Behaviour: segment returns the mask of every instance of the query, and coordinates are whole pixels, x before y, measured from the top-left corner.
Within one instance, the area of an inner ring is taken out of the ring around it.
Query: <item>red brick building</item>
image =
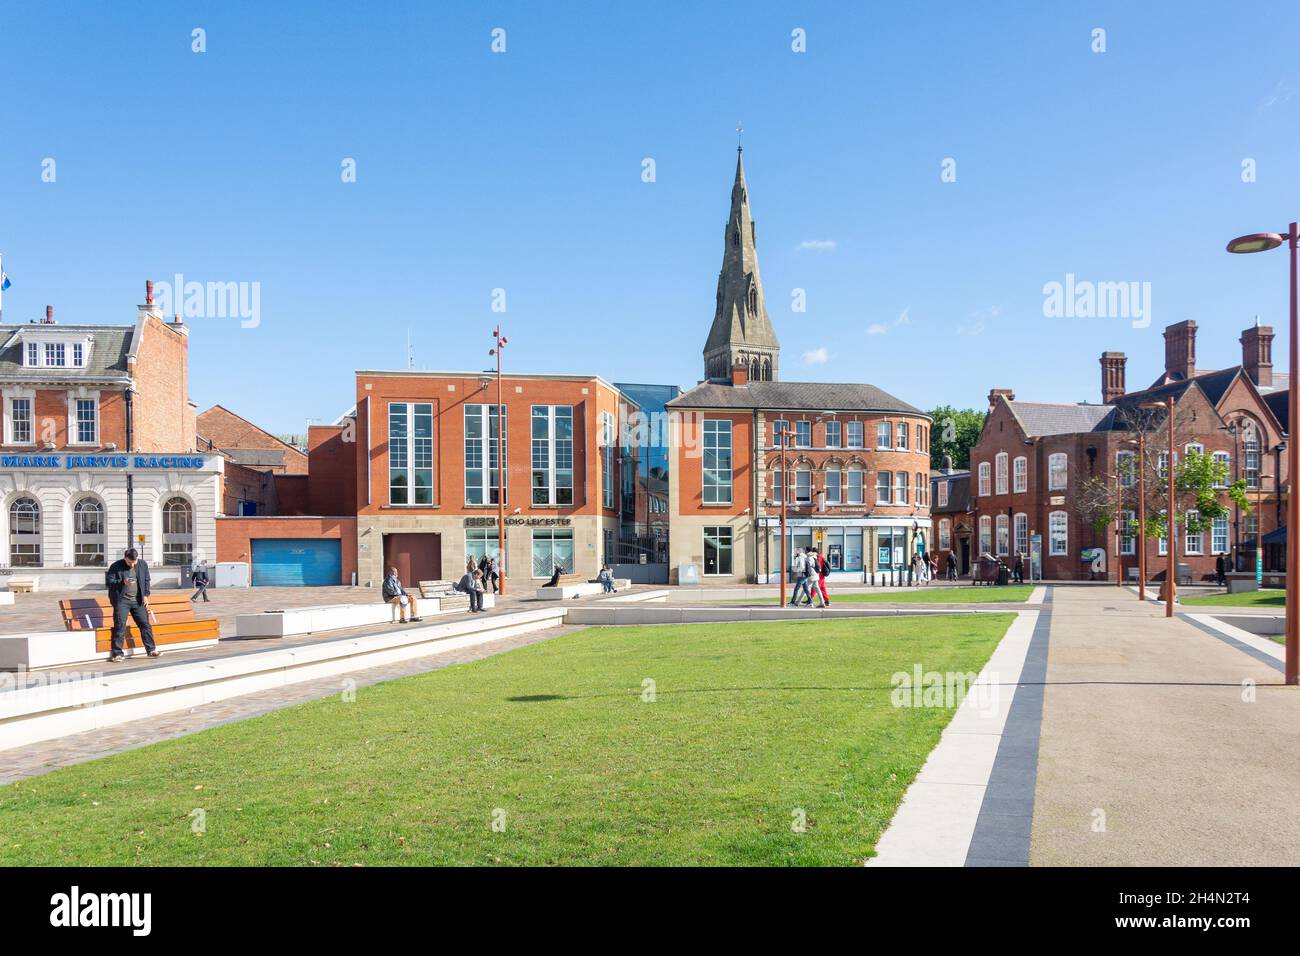
[[[1243,364],[1213,371],[1195,367],[1196,324],[1188,320],[1166,328],[1165,370],[1152,386],[1133,393],[1126,390],[1126,356],[1110,351],[1101,356],[1101,404],[1068,404],[1018,401],[1010,389],[994,388],[989,395],[989,411],[978,444],[971,450],[970,507],[975,555],[986,551],[1005,558],[1034,552],[1042,575],[1049,579],[1085,579],[1091,576],[1093,549],[1102,549],[1107,575],[1113,575],[1116,560],[1126,569],[1137,566],[1140,538],[1113,523],[1103,532],[1096,532],[1085,514],[1084,485],[1096,476],[1113,485],[1117,475],[1130,473],[1119,465],[1136,451],[1128,441],[1153,413],[1141,407],[1174,397],[1177,458],[1192,449],[1226,462],[1230,480],[1245,479],[1253,507],[1250,515],[1236,511],[1199,535],[1177,534],[1177,561],[1188,566],[1196,581],[1212,577],[1217,556],[1253,555],[1256,540],[1276,531],[1284,522],[1283,504],[1287,486],[1282,450],[1286,427],[1277,414],[1278,396],[1285,396],[1285,382],[1271,371],[1271,328],[1254,327],[1242,333]],[[1164,542],[1147,541],[1148,577],[1162,579],[1166,563]],[[1164,431],[1149,430],[1148,447],[1164,451]],[[1148,486],[1158,479],[1154,473],[1146,473]]]

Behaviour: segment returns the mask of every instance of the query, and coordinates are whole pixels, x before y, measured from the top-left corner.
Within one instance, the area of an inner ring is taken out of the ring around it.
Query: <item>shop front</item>
[[[767,567],[760,570],[759,582],[773,583],[779,579],[780,567],[778,556],[784,555],[785,567],[789,566],[795,552],[812,546],[826,557],[833,569],[827,580],[834,582],[887,584],[906,578],[912,554],[924,554],[929,548],[930,518],[816,518],[800,517],[787,519],[785,548],[779,547],[780,518],[766,517],[759,522],[769,540]]]

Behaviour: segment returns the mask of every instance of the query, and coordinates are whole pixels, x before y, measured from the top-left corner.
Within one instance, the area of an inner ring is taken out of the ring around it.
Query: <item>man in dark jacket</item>
[[[411,622],[419,622],[423,620],[418,615],[417,602],[414,596],[409,595],[401,583],[397,567],[391,567],[382,584],[382,595],[385,602],[398,608],[400,616],[400,623],[407,623],[407,609],[409,605]]]
[[[105,574],[108,596],[113,609],[113,624],[109,662],[119,662],[124,660],[124,645],[128,624],[128,617],[134,621],[139,631],[149,657],[158,658],[161,654],[156,647],[148,614],[148,597],[151,593],[149,569],[146,562],[139,560],[136,549],[128,549],[121,560],[114,562]]]

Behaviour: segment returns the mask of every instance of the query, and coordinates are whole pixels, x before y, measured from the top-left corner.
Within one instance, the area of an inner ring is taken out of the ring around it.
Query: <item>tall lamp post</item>
[[[786,603],[788,570],[791,557],[787,541],[787,503],[790,493],[788,486],[790,476],[787,465],[787,450],[789,446],[788,431],[783,422],[779,437],[781,452],[781,503],[780,526],[781,553],[785,556],[781,557],[780,585],[780,603],[783,608]]]
[[[1166,467],[1168,486],[1168,503],[1166,513],[1167,570],[1166,575],[1166,618],[1172,618],[1176,587],[1176,557],[1177,527],[1175,508],[1175,481],[1174,476],[1175,466],[1174,399],[1171,394],[1164,402],[1142,404],[1142,408],[1166,410],[1168,441],[1168,450],[1166,458]]]
[[[1292,438],[1288,442],[1288,473],[1290,486],[1287,507],[1285,638],[1285,682],[1289,685],[1300,685],[1300,607],[1300,593],[1297,573],[1300,569],[1300,497],[1296,492],[1296,484],[1300,471],[1300,443]],[[1300,224],[1291,221],[1286,234],[1266,233],[1243,236],[1228,242],[1227,251],[1231,253],[1251,253],[1272,250],[1286,243],[1290,252],[1290,296],[1288,408],[1288,432],[1295,432],[1300,414],[1300,323],[1298,319],[1298,300],[1300,296],[1300,263],[1297,258],[1300,247]]]
[[[1123,443],[1137,446],[1138,526],[1135,540],[1138,551],[1138,594],[1140,602],[1145,602],[1146,556],[1145,521],[1145,497],[1144,466],[1145,444],[1144,433],[1139,431],[1137,440],[1127,440]]]
[[[495,347],[488,353],[496,358],[497,407],[496,412],[497,423],[498,509],[498,594],[504,597],[506,585],[506,565],[504,511],[506,464],[504,453],[504,439],[505,425],[503,399],[501,353],[509,340],[497,326],[493,332]]]

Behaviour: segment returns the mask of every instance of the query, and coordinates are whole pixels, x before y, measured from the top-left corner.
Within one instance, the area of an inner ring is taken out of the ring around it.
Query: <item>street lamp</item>
[[[506,464],[504,453],[504,436],[505,426],[502,387],[501,354],[509,340],[497,326],[492,333],[496,344],[488,353],[496,358],[497,407],[496,412],[497,423],[498,507],[498,594],[504,598],[506,582],[506,565],[504,511]]]
[[[1288,498],[1287,511],[1285,638],[1285,682],[1289,685],[1300,685],[1300,592],[1296,573],[1300,568],[1300,497],[1296,493],[1297,476],[1300,472],[1300,443],[1293,440],[1288,443],[1288,471],[1291,488]],[[1297,257],[1300,246],[1300,224],[1292,221],[1286,234],[1264,233],[1243,236],[1228,242],[1227,251],[1231,253],[1250,253],[1273,250],[1286,242],[1290,252],[1290,297],[1288,408],[1288,431],[1295,430],[1300,414],[1300,323],[1298,319],[1298,300],[1300,296],[1300,262]]]
[[[781,452],[781,498],[780,535],[782,555],[780,577],[780,603],[783,608],[786,603],[788,569],[792,557],[787,540],[787,503],[790,493],[788,485],[790,477],[787,466],[787,452],[789,445],[788,430],[784,422],[780,422],[779,437]]]
[[[1172,394],[1167,397],[1165,402],[1145,403],[1140,407],[1150,409],[1165,409],[1167,414],[1168,448],[1166,459],[1166,468],[1168,483],[1168,501],[1166,513],[1167,570],[1166,575],[1166,618],[1172,618],[1175,595],[1176,555],[1177,527],[1175,513],[1174,447],[1175,443],[1174,424],[1174,398]]]
[[[1146,556],[1145,521],[1145,502],[1144,465],[1145,443],[1144,433],[1139,431],[1137,440],[1126,440],[1124,444],[1137,445],[1138,521],[1138,529],[1135,538],[1138,550],[1138,594],[1140,602],[1145,602]]]

